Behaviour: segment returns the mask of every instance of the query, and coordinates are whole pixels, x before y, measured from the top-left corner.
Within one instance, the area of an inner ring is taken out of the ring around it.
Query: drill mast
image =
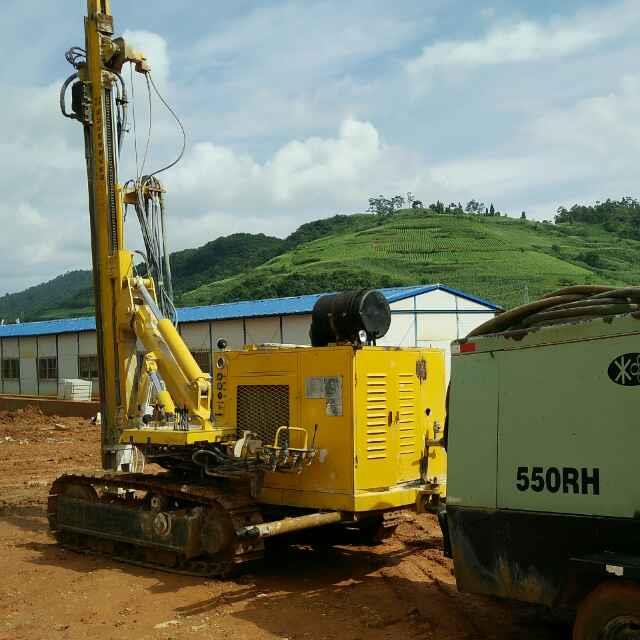
[[[136,72],[146,75],[147,85],[155,87],[144,55],[131,49],[122,38],[115,38],[109,0],[87,0],[88,12],[85,21],[85,48],[71,48],[66,59],[77,69],[62,86],[61,107],[64,115],[83,123],[87,169],[102,422],[102,462],[105,469],[118,468],[134,444],[150,442],[143,428],[147,403],[152,391],[156,401],[156,426],[175,427],[186,434],[196,429],[202,442],[219,439],[211,421],[211,385],[209,375],[202,372],[166,314],[166,309],[172,308],[169,266],[164,240],[164,208],[161,185],[155,176],[138,176],[125,190],[118,180],[118,159],[126,129],[127,107],[126,86],[121,74],[125,63],[133,64]],[[141,224],[146,247],[146,276],[135,276],[133,252],[126,248],[124,237],[124,205],[134,205]],[[145,359],[138,372],[136,346],[137,339],[145,346]],[[152,224],[153,238],[147,221],[154,212],[161,214],[161,225]],[[71,112],[66,109],[66,92],[71,85]],[[159,279],[160,301],[156,293],[154,275]]]
[[[110,468],[114,467],[113,453],[118,444],[129,408],[131,380],[136,366],[135,333],[123,327],[118,331],[118,298],[127,278],[131,275],[133,259],[132,253],[124,250],[123,210],[122,189],[118,182],[118,165],[116,124],[114,120],[114,83],[120,70],[113,67],[113,59],[105,60],[105,54],[112,45],[113,23],[109,0],[88,0],[88,15],[85,21],[86,53],[85,86],[90,112],[90,122],[84,124],[89,193],[92,254],[102,417],[102,439],[103,467]]]

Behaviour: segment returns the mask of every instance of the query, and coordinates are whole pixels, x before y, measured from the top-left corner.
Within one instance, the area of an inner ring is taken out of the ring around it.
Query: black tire
[[[584,598],[578,609],[573,631],[573,640],[640,640],[640,585],[631,581],[611,580],[600,584]]]

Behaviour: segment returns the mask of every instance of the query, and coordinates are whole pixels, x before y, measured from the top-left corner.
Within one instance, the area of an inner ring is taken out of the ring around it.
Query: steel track
[[[99,531],[80,530],[76,527],[70,527],[59,519],[58,498],[63,495],[74,495],[74,499],[111,504],[115,503],[134,509],[149,509],[144,501],[131,497],[136,492],[165,497],[193,507],[200,507],[211,510],[223,510],[235,529],[262,522],[259,508],[243,486],[216,486],[199,482],[181,480],[168,475],[106,473],[102,474],[66,474],[54,481],[50,491],[48,503],[48,517],[50,529],[60,544],[73,550],[106,556],[128,563],[174,573],[204,577],[223,577],[233,573],[246,564],[259,559],[263,556],[264,544],[262,540],[241,540],[232,535],[227,547],[214,555],[202,554],[195,558],[188,558],[179,552],[158,551],[152,545],[122,536],[100,535]],[[96,491],[94,498],[91,492]]]

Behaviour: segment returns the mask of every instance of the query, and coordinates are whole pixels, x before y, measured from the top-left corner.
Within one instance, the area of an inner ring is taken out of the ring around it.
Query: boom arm
[[[136,334],[148,352],[154,353],[158,370],[164,381],[174,402],[195,422],[203,429],[211,428],[211,387],[209,375],[203,372],[182,340],[171,321],[162,317],[142,278],[136,278],[134,285],[141,298],[142,304],[137,305],[134,317],[134,326]]]

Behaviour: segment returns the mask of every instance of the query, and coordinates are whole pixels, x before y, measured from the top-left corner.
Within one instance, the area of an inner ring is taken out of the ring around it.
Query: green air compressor
[[[564,289],[535,302],[501,314],[453,345],[448,416],[445,436],[448,456],[448,495],[446,509],[440,516],[446,551],[453,559],[458,589],[558,607],[577,608],[574,639],[640,639],[640,287],[618,288],[577,286]]]

